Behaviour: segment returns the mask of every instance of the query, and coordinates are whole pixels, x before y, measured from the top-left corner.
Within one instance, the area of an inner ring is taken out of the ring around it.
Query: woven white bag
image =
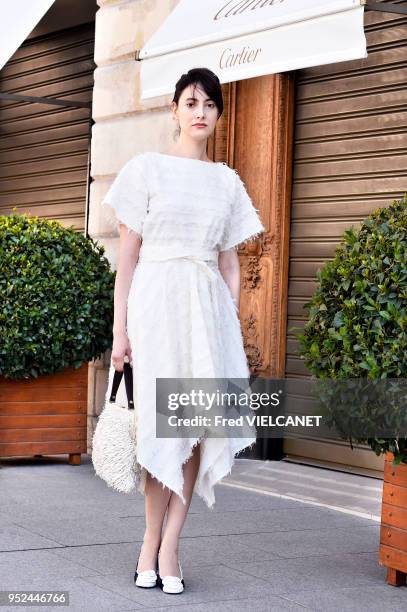
[[[105,481],[107,485],[123,493],[129,493],[138,485],[141,475],[141,470],[137,460],[137,449],[136,434],[137,426],[133,398],[133,383],[132,368],[130,364],[125,362],[122,372],[113,370],[114,375],[109,377],[112,381],[111,392],[106,394],[106,402],[95,429],[92,441],[92,460],[96,475]],[[127,406],[123,405],[125,402],[116,397],[124,373],[124,378],[127,397]]]

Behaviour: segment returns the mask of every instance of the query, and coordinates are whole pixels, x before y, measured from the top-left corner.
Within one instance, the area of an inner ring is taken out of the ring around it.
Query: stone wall
[[[118,247],[118,238],[101,214],[101,201],[116,174],[128,159],[138,153],[150,150],[156,151],[165,150],[172,142],[175,126],[169,110],[172,96],[163,96],[141,102],[140,97],[140,62],[135,60],[135,52],[142,47],[177,4],[179,0],[98,0],[99,9],[96,15],[95,40],[95,63],[92,117],[95,123],[92,130],[91,153],[91,182],[89,209],[89,234],[105,246],[107,257],[115,270]],[[89,365],[88,414],[88,453],[91,449],[91,441],[97,418],[103,406],[107,385],[110,350],[105,353],[103,359]]]

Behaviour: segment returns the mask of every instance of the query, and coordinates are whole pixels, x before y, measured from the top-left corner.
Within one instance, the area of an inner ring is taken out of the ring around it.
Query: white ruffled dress
[[[147,472],[178,495],[184,503],[182,466],[192,454],[193,447],[200,441],[200,466],[194,490],[211,509],[215,502],[214,485],[231,472],[235,455],[256,442],[255,434],[248,437],[156,438],[156,378],[249,378],[250,374],[239,320],[230,291],[218,268],[219,251],[231,249],[261,234],[265,229],[242,181],[236,171],[223,163],[215,163],[148,151],[131,158],[123,167],[110,187],[102,203],[110,209],[107,218],[116,228],[121,222],[143,238],[129,293],[127,309],[127,330],[132,351],[135,409],[137,421],[137,459],[142,475],[137,489],[143,494]],[[114,371],[112,364],[109,373],[109,391]]]

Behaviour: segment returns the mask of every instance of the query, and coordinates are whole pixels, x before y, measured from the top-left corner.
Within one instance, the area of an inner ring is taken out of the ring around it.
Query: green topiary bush
[[[79,368],[83,363],[101,356],[105,350],[111,346],[112,337],[114,278],[108,260],[104,256],[104,247],[71,228],[64,228],[59,222],[14,214],[0,217],[0,376],[12,379],[24,379],[57,372],[69,367]]]
[[[318,272],[319,286],[311,300],[305,304],[309,317],[302,334],[298,334],[299,352],[307,367],[316,378],[327,379],[365,378],[373,380],[389,378],[406,378],[407,372],[407,193],[402,199],[385,208],[378,209],[365,219],[359,228],[345,231],[342,244],[336,249],[334,259],[326,264]],[[378,456],[388,450],[393,452],[397,462],[407,462],[407,440],[403,438],[386,439],[368,438],[368,442]]]

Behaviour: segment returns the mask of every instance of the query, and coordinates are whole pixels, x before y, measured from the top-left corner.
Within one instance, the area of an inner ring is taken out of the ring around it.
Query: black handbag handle
[[[113,403],[116,401],[116,397],[119,386],[124,372],[125,385],[128,403],[128,409],[134,409],[133,392],[133,379],[132,368],[129,362],[124,362],[123,371],[119,371],[115,370],[113,380],[111,393],[109,401]]]

